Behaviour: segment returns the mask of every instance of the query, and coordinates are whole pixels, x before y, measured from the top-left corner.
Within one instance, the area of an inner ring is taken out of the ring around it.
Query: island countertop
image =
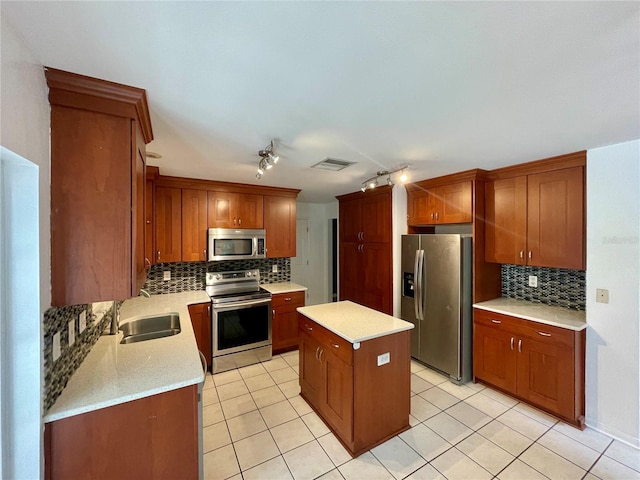
[[[353,344],[371,339],[396,333],[414,328],[413,324],[355,303],[348,301],[342,301],[297,308],[297,311],[312,320],[344,339]]]
[[[189,304],[210,302],[210,297],[203,291],[191,291],[175,294],[155,295],[150,298],[138,297],[125,301],[120,309],[120,325],[141,317],[175,312],[179,314],[181,331],[177,335],[124,345],[119,343],[123,336],[121,331],[116,335],[102,335],[69,381],[62,393],[43,418],[45,423],[199,383],[203,381],[204,375],[188,309]]]
[[[584,311],[572,310],[558,306],[553,306],[510,298],[502,297],[474,304],[472,307],[498,313],[513,316],[527,320],[577,331],[584,330],[587,326],[585,318],[586,316]]]

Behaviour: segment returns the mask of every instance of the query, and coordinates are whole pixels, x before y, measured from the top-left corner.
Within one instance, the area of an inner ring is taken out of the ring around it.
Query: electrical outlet
[[[163,271],[163,279],[164,281],[168,281],[171,280],[171,271]]]
[[[608,289],[596,289],[596,302],[601,303],[609,303],[609,293]]]
[[[275,264],[273,265],[272,266],[272,273],[277,273],[278,271],[278,266],[279,265]]]
[[[530,275],[528,278],[529,280],[529,286],[532,287],[537,287],[538,285],[538,280],[537,276]]]
[[[390,363],[390,353],[388,352],[377,356],[377,366],[381,366]]]
[[[83,310],[79,315],[79,331],[78,333],[80,334],[85,330],[87,325],[86,316],[86,310]]]
[[[75,320],[70,320],[68,324],[68,335],[69,333],[68,339],[69,337],[68,345],[70,346],[74,344],[75,342]]]
[[[61,333],[59,332],[55,334],[54,333],[53,340],[53,361],[55,361],[60,357],[61,353]]]

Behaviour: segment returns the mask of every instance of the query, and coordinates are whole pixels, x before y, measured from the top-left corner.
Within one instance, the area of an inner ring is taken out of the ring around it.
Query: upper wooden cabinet
[[[207,245],[207,192],[200,190],[182,189],[182,261],[203,261],[207,259],[206,251]]]
[[[266,232],[266,254],[267,258],[296,257],[296,198],[266,195],[264,198],[264,225]]]
[[[155,221],[156,225],[156,246],[155,263],[178,262],[182,260],[182,190],[178,188],[166,187],[157,186],[155,195],[156,203],[155,209],[156,213]]]
[[[145,90],[54,69],[45,68],[51,107],[51,248],[52,306],[82,304],[128,298],[136,295],[145,278],[144,252],[145,248],[145,144],[153,139]]]
[[[430,186],[425,182],[421,182],[407,185],[407,219],[408,225],[429,225],[459,223],[472,223],[472,181],[466,181],[448,185]]]
[[[219,191],[208,191],[208,224],[209,228],[244,228],[251,229],[255,228],[262,229],[264,224],[263,219],[263,195],[247,194]]]
[[[569,164],[579,165],[553,169],[553,165],[546,162],[541,166],[550,170],[532,174],[496,179],[486,183],[486,229],[485,258],[489,262],[575,269],[585,269],[584,232],[584,166],[580,164],[579,154],[569,155]],[[562,156],[555,165],[560,167],[564,165]],[[534,168],[531,164],[526,164],[522,167]]]

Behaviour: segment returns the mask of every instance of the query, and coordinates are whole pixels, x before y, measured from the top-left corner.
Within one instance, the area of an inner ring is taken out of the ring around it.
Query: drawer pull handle
[[[313,327],[311,327],[305,324],[305,327],[308,331],[312,331],[313,329]]]
[[[338,344],[332,343],[332,346],[337,349],[340,347]]]
[[[522,350],[522,342],[521,338],[518,342],[518,352],[521,352]]]
[[[511,337],[510,343],[510,347],[512,351],[514,348],[514,337]]]
[[[316,360],[320,361],[319,356],[320,347],[319,346],[316,348],[316,352],[315,354]]]
[[[491,322],[495,324],[501,324],[501,321],[492,319]]]
[[[540,331],[538,331],[538,334],[542,336],[549,337],[551,337],[551,334],[549,333],[544,332]]]
[[[521,250],[519,255],[521,260],[525,259],[524,258],[524,251]]]
[[[291,301],[293,299],[291,297],[287,297],[283,300],[287,301]]]

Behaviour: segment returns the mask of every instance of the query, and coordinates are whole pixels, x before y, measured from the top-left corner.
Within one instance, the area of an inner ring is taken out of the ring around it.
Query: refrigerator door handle
[[[417,250],[416,253],[414,277],[414,281],[416,286],[416,290],[414,293],[414,297],[416,317],[419,320],[424,320],[423,291],[423,284],[422,286],[423,275],[424,250]]]

